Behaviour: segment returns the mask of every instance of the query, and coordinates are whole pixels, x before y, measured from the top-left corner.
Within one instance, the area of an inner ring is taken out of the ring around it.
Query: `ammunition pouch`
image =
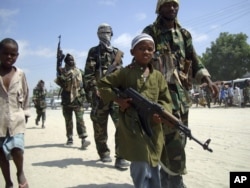
[[[184,88],[188,90],[192,89],[192,61],[186,59],[181,62],[180,63],[180,69],[182,70],[178,71],[178,73],[179,77],[182,84]]]

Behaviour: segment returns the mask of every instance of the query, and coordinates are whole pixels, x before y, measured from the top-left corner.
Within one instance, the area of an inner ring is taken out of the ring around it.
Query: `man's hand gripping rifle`
[[[140,94],[135,90],[133,88],[129,88],[123,91],[122,91],[117,88],[113,88],[113,89],[119,97],[124,98],[129,98],[133,99],[130,102],[131,106],[137,110],[139,116],[141,121],[142,121],[142,128],[149,137],[152,136],[153,133],[149,124],[149,119],[146,119],[152,117],[153,114],[158,114],[161,118],[163,123],[165,124],[169,124],[173,125],[182,132],[191,140],[193,140],[200,145],[201,145],[204,150],[208,150],[210,152],[214,151],[208,146],[211,140],[212,139],[208,139],[204,144],[197,139],[191,134],[191,130],[180,121],[180,120],[170,113],[164,110],[164,108],[158,104],[150,101]]]
[[[60,71],[62,64],[62,62],[65,56],[63,53],[63,51],[61,49],[60,45],[61,39],[61,35],[59,35],[58,39],[59,37],[59,40],[57,50],[57,62],[56,66],[57,76],[61,74],[61,69]]]

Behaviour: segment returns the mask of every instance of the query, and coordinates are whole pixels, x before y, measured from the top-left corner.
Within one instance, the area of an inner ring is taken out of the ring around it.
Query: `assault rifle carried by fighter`
[[[121,60],[123,56],[124,53],[122,51],[118,50],[116,54],[115,58],[112,64],[108,66],[108,68],[106,72],[105,71],[105,75],[107,75],[113,72],[119,68],[121,67]]]
[[[132,88],[128,88],[123,91],[122,91],[117,88],[113,88],[114,92],[121,98],[129,98],[133,99],[130,102],[131,106],[137,110],[138,114],[141,122],[142,128],[146,134],[150,137],[151,137],[153,133],[149,123],[151,118],[154,113],[158,114],[161,118],[164,124],[168,124],[173,125],[179,130],[185,134],[190,140],[193,140],[200,145],[201,145],[204,150],[208,150],[210,152],[214,151],[208,146],[211,140],[212,139],[208,139],[204,144],[197,139],[191,134],[191,130],[186,126],[177,118],[173,115],[165,110],[164,109],[163,107],[156,103],[150,101],[135,90]]]
[[[122,51],[118,50],[116,53],[116,55],[112,64],[109,65],[104,75],[105,76],[106,76],[113,72],[119,68],[121,68],[121,64],[122,58],[124,53]],[[100,48],[99,46],[98,53],[98,66],[99,78],[102,78],[103,76],[103,69],[102,71],[100,52]],[[95,100],[96,102],[96,104],[94,110],[93,108],[93,113],[96,114],[97,110],[100,100],[99,96],[98,98],[97,96]]]
[[[60,46],[61,40],[61,35],[59,35],[58,39],[59,37],[59,40],[57,50],[57,62],[56,67],[57,75],[60,75],[61,73],[60,69],[62,65],[62,62],[65,56],[63,53],[63,51],[62,51]]]

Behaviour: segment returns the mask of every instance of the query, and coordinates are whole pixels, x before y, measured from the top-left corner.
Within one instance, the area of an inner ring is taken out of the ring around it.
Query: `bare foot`
[[[17,174],[17,179],[19,184],[19,188],[28,188],[29,187],[27,181],[23,172],[21,174]]]

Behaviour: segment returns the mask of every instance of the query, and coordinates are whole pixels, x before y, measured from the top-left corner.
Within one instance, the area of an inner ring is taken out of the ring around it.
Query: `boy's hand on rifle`
[[[154,122],[158,124],[161,123],[162,123],[162,121],[161,117],[157,114],[156,113],[152,115],[154,116],[152,117]]]
[[[125,111],[129,106],[130,108],[130,103],[128,102],[132,101],[132,98],[125,98],[127,99],[122,98],[118,98],[114,100],[116,101],[114,102],[118,103],[118,104],[120,107],[122,111]]]

